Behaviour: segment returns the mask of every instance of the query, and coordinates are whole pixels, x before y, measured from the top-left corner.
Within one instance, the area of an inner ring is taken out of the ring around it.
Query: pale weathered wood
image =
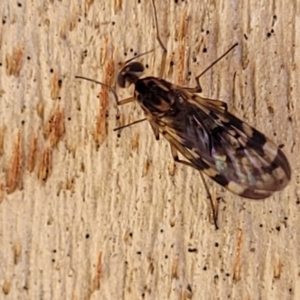
[[[187,86],[194,86],[193,75],[199,73],[234,43],[240,45],[201,79],[205,96],[224,100],[232,111],[266,133],[279,144],[283,144],[293,169],[293,180],[285,190],[264,201],[249,201],[225,192],[218,186],[209,182],[213,193],[224,198],[219,207],[219,231],[208,221],[210,208],[199,176],[195,170],[181,165],[174,167],[168,145],[164,140],[156,142],[147,122],[123,130],[119,139],[113,128],[144,117],[137,104],[117,108],[113,96],[105,89],[87,82],[74,79],[74,75],[83,75],[114,85],[119,63],[138,53],[155,48],[154,52],[141,59],[148,66],[147,74],[158,75],[162,52],[155,38],[155,29],[150,1],[24,1],[1,0],[0,5],[0,96],[0,245],[0,299],[300,299],[299,266],[300,240],[299,217],[299,99],[300,92],[299,59],[300,55],[299,6],[296,1],[161,1],[157,0],[159,25],[162,38],[169,51],[165,79]],[[131,96],[131,91],[119,91],[120,98]]]

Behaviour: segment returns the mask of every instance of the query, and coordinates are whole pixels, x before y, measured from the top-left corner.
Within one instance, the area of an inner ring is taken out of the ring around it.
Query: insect
[[[197,86],[193,88],[187,88],[176,85],[162,79],[165,66],[167,51],[161,40],[159,33],[156,8],[154,0],[152,2],[156,27],[157,39],[163,51],[162,64],[159,77],[141,77],[144,71],[143,63],[133,61],[136,57],[126,62],[118,74],[117,81],[119,87],[124,88],[134,84],[134,96],[120,101],[113,90],[118,104],[122,105],[134,101],[138,102],[145,114],[146,118],[130,124],[148,120],[155,136],[158,141],[161,134],[169,143],[174,161],[193,167],[199,171],[212,206],[213,217],[216,229],[218,228],[216,212],[214,208],[213,201],[203,175],[204,174],[233,193],[245,198],[256,199],[263,199],[286,187],[291,177],[291,171],[289,163],[286,157],[279,147],[261,132],[246,123],[228,111],[226,103],[221,101],[204,98],[198,94],[202,91],[199,79],[204,73],[234,48],[237,44],[232,47],[212,64],[206,70],[196,77]],[[97,81],[79,76],[76,78],[82,78],[105,85]],[[179,152],[185,159],[179,158]],[[129,126],[126,125],[118,129]]]

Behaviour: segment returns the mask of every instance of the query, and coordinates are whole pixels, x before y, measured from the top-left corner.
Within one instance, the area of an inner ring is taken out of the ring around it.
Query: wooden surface
[[[136,103],[117,108],[113,95],[106,89],[86,81],[74,79],[74,75],[84,75],[114,86],[119,64],[137,53],[156,50],[140,59],[147,65],[147,75],[158,75],[162,52],[156,40],[152,9],[150,1],[23,1],[1,0],[0,5],[0,236],[0,299],[300,299],[299,160],[299,111],[300,80],[299,61],[300,53],[299,6],[296,1],[207,1],[157,1],[159,29],[168,51],[165,79],[186,86],[195,86],[194,76],[203,70],[234,43],[240,45],[201,79],[205,96],[226,101],[230,110],[271,137],[278,144],[282,144],[294,170],[292,180],[285,190],[264,201],[249,201],[233,195],[208,180],[212,193],[223,198],[219,206],[219,231],[215,230],[209,219],[210,209],[199,175],[195,170],[181,165],[174,167],[168,145],[164,140],[156,141],[147,122],[124,129],[119,136],[113,129],[143,117],[141,110]],[[132,95],[132,89],[117,91],[120,99]]]

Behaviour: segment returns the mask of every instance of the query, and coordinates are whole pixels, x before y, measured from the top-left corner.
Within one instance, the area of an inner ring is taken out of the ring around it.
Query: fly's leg
[[[159,32],[157,16],[157,12],[154,0],[152,0],[153,10],[156,29],[156,37],[160,45],[163,50],[163,54],[160,72],[159,74],[159,78],[162,78],[164,74],[166,62],[167,52],[167,50],[162,41]],[[202,76],[211,68],[218,62],[223,58],[239,44],[235,43],[234,45],[230,47],[227,51],[218,58],[202,72],[198,75],[195,78],[197,84],[196,88],[195,88],[198,93],[202,93],[202,88],[200,82],[200,77]]]
[[[83,79],[100,85],[105,87],[109,89],[113,94],[115,98],[116,102],[118,106],[126,104],[135,101],[135,98],[133,97],[129,97],[125,99],[121,100],[119,100],[118,96],[114,88],[99,81],[85,77],[81,76],[75,76],[75,78],[79,79]],[[138,123],[140,123],[147,120],[147,118],[144,118],[125,125],[119,127],[114,129],[114,131],[120,130],[122,129]]]
[[[217,205],[215,206],[213,199],[210,192],[206,181],[203,175],[203,172],[201,171],[199,171],[200,175],[201,178],[207,194],[207,198],[209,199],[212,209],[212,214],[213,220],[215,227],[216,230],[220,229],[219,228],[217,223],[218,213],[218,209],[215,208],[219,205]]]
[[[218,217],[216,208],[215,207],[213,199],[210,192],[206,181],[201,170],[199,170],[200,176],[203,182],[205,190],[206,190],[207,197],[209,200],[211,205],[212,211],[213,220],[216,231],[217,230],[219,229],[217,222],[217,217]],[[195,168],[195,166],[189,162],[179,159],[178,152],[175,146],[171,144],[170,143],[171,148],[171,152],[175,162],[181,163],[188,166]]]
[[[231,51],[239,44],[237,43],[234,44],[234,45],[230,47],[227,51],[218,58],[211,64],[202,72],[198,75],[195,78],[197,84],[196,88],[199,94],[200,93],[202,92],[202,88],[200,82],[200,77],[201,77],[210,69],[217,63],[222,59]]]
[[[110,90],[113,94],[115,98],[117,105],[122,105],[131,102],[132,102],[136,99],[134,97],[130,97],[122,100],[120,101],[116,92],[114,88],[106,84],[96,80],[82,76],[75,76],[75,78],[80,79],[81,79],[95,83],[100,85]]]
[[[136,101],[135,100],[135,98],[133,97],[129,97],[125,99],[120,100],[119,101],[117,96],[116,101],[118,106],[122,105],[132,102]]]
[[[153,10],[155,23],[156,29],[156,37],[160,45],[163,50],[162,60],[161,65],[160,73],[159,74],[159,78],[162,78],[164,74],[165,70],[166,60],[167,54],[167,50],[162,41],[160,37],[158,25],[157,14],[156,5],[155,7],[155,2],[156,1],[152,0]]]

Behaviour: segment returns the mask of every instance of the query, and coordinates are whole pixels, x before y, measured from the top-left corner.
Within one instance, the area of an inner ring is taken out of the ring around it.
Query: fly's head
[[[144,65],[139,62],[132,62],[127,64],[120,70],[120,71],[118,75],[117,80],[118,85],[122,88],[127,88],[132,84],[136,84],[136,83],[142,75],[144,71]]]

